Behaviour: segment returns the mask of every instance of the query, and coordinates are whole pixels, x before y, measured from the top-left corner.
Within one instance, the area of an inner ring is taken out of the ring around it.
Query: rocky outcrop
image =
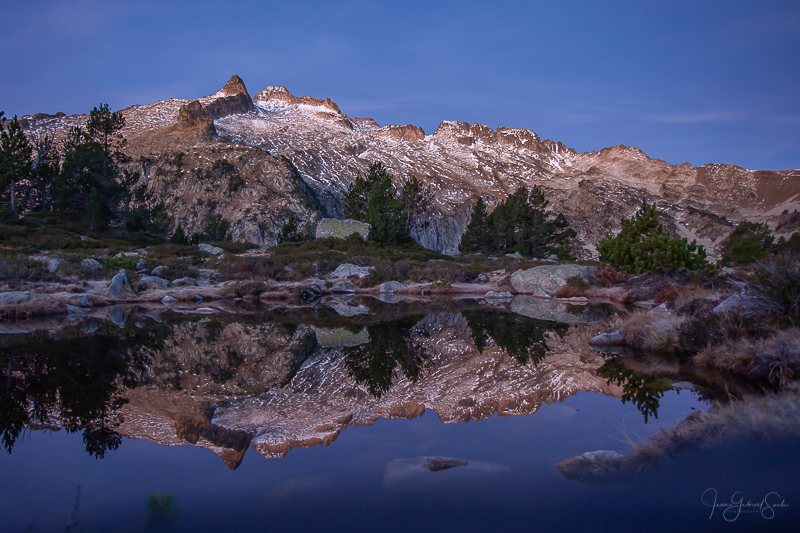
[[[410,124],[406,125],[397,125],[391,124],[381,128],[377,133],[379,135],[401,141],[410,142],[424,140],[426,135],[423,129],[419,127]]]
[[[586,282],[596,268],[573,264],[563,264],[559,265],[543,265],[515,272],[510,279],[511,284],[515,291],[522,294],[530,294],[547,297],[554,297],[559,288],[563,287],[569,278],[576,277],[583,278]]]
[[[179,109],[177,124],[180,129],[201,129],[213,135],[217,132],[213,124],[213,120],[234,114],[246,113],[255,109],[253,102],[247,91],[244,82],[238,75],[234,75],[219,92],[203,99],[190,102]]]
[[[259,92],[253,100],[256,103],[266,103],[270,101],[279,101],[291,104],[297,104],[318,107],[322,107],[341,115],[339,107],[332,101],[328,98],[323,99],[319,99],[307,96],[296,97],[289,92],[285,86],[270,86]]]
[[[343,239],[348,237],[353,234],[359,234],[363,239],[368,239],[371,228],[371,224],[351,219],[340,220],[327,218],[322,218],[317,225],[315,235],[316,238],[334,238]]]

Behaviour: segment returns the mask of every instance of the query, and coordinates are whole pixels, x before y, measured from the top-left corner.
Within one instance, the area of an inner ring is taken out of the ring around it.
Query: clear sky
[[[478,122],[491,126],[524,127],[584,152],[618,144],[632,145],[671,163],[731,163],[754,169],[791,169],[800,167],[800,2],[794,1],[609,1],[335,1],[223,1],[4,0],[0,5],[0,107],[7,115],[43,112],[84,113],[102,101],[116,109],[171,97],[195,98],[216,92],[234,72],[244,79],[252,96],[267,85],[285,85],[293,94],[332,98],[348,116],[375,118],[382,125],[412,123],[431,133],[443,119]]]

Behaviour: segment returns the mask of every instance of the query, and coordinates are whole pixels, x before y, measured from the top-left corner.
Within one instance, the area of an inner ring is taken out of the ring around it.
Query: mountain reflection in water
[[[284,456],[291,448],[330,443],[348,425],[370,424],[379,418],[413,417],[432,407],[444,421],[484,419],[496,412],[505,415],[530,413],[545,401],[557,401],[579,390],[593,390],[617,396],[619,390],[593,375],[603,358],[584,347],[582,358],[567,341],[569,325],[475,304],[458,304],[453,312],[427,312],[414,305],[387,306],[378,302],[367,316],[344,317],[323,306],[234,315],[196,316],[127,308],[105,321],[89,321],[54,332],[5,337],[0,352],[0,426],[5,447],[9,453],[25,428],[82,431],[87,452],[99,458],[119,447],[122,435],[167,444],[193,444],[213,450],[232,468],[238,467],[249,444],[268,457]],[[560,365],[570,359],[583,364],[569,370],[578,380],[565,388]],[[538,371],[550,350],[548,342],[558,347],[558,356]]]

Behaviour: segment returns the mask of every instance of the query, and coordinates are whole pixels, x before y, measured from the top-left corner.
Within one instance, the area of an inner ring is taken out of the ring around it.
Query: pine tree
[[[408,214],[407,221],[407,229],[409,233],[413,230],[423,229],[428,227],[430,223],[427,219],[434,200],[434,196],[429,186],[424,186],[421,181],[416,177],[411,177],[404,185],[400,195],[400,202],[402,206]]]
[[[108,179],[109,171],[109,167],[112,157],[119,154],[118,147],[112,141],[116,133],[122,129],[125,125],[125,120],[121,111],[111,112],[108,104],[101,103],[99,107],[95,107],[90,113],[86,126],[86,131],[91,138],[101,144],[104,156],[103,163],[103,177]],[[119,145],[125,144],[123,140]]]
[[[11,214],[15,217],[18,215],[17,210],[16,190],[17,183],[30,177],[31,173],[31,165],[32,149],[16,116],[10,121],[6,127],[2,112],[0,112],[0,156],[0,182],[9,187],[10,207]]]
[[[535,186],[529,191],[524,187],[520,187],[503,202],[489,215],[485,215],[485,205],[481,199],[476,204],[471,220],[463,236],[459,249],[463,252],[504,253],[517,252],[524,256],[544,257],[555,253],[561,259],[571,258],[572,241],[577,235],[563,214],[555,214],[546,210],[549,203],[542,190]]]
[[[483,252],[488,251],[490,247],[490,232],[486,210],[486,206],[482,198],[479,196],[473,209],[470,221],[459,245],[459,249],[462,253]]]
[[[705,249],[694,241],[689,244],[686,238],[672,237],[665,233],[659,221],[655,206],[643,201],[641,209],[630,219],[622,219],[621,223],[622,229],[616,237],[609,235],[597,245],[601,260],[609,263],[616,268],[631,273],[658,272],[684,268],[698,270],[708,266]]]
[[[370,239],[381,243],[396,243],[409,241],[409,229],[408,212],[404,207],[403,202],[392,182],[392,176],[381,163],[377,162],[371,165],[367,176],[356,178],[346,192],[344,200],[344,213],[346,217],[369,223],[372,227],[370,231]],[[412,197],[411,190],[408,198]]]

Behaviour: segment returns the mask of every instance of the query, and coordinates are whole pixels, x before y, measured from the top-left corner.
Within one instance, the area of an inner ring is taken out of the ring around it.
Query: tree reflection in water
[[[368,326],[371,341],[365,344],[351,347],[344,347],[345,364],[352,378],[358,383],[367,387],[369,393],[379,398],[392,387],[397,366],[407,379],[413,382],[418,380],[428,357],[422,349],[420,341],[426,334],[423,329],[415,327],[421,316],[412,316]]]
[[[668,390],[673,390],[672,381],[656,373],[649,374],[635,372],[628,367],[619,355],[606,356],[606,361],[598,370],[598,376],[607,379],[607,383],[620,385],[623,389],[622,403],[632,402],[642,414],[646,424],[651,416],[657,419],[660,400]]]
[[[158,342],[157,330],[122,329],[107,327],[91,334],[69,338],[67,333],[54,338],[45,335],[22,339],[17,343],[6,343],[0,350],[0,430],[4,447],[10,454],[18,438],[26,427],[62,427],[71,433],[82,431],[87,452],[97,458],[103,458],[108,451],[117,449],[121,443],[121,436],[113,430],[121,421],[117,410],[126,403],[120,388],[133,385],[143,366],[135,346]]]
[[[477,349],[482,353],[490,338],[523,366],[532,361],[536,365],[546,356],[548,349],[546,342],[549,331],[563,337],[569,326],[559,322],[530,318],[522,315],[502,312],[494,310],[470,310],[462,313],[468,324]]]

